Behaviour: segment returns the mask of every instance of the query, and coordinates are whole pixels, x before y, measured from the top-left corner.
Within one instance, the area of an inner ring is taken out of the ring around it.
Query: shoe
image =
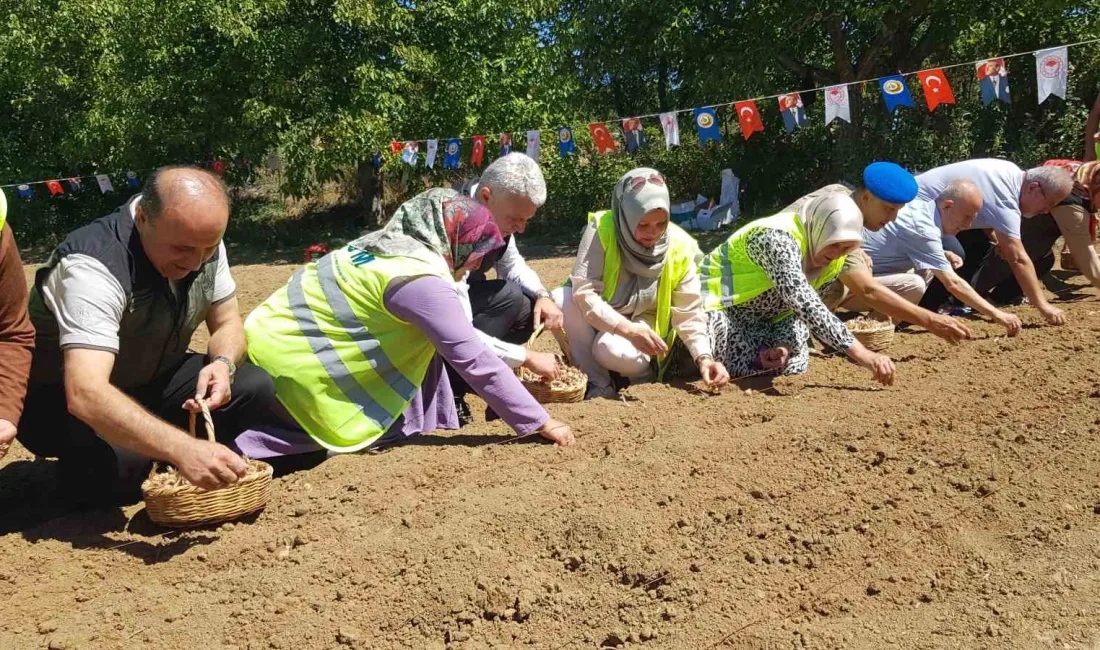
[[[460,427],[462,427],[473,423],[473,419],[472,412],[464,397],[456,397],[454,400]]]
[[[583,400],[588,400],[600,398],[610,399],[614,399],[618,398],[618,392],[614,387],[610,386],[600,387],[589,383]]]

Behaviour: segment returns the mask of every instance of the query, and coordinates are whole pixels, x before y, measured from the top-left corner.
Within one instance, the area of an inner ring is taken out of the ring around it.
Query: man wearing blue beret
[[[874,278],[869,260],[860,248],[848,254],[838,282],[828,289],[822,299],[832,308],[850,301],[890,317],[896,322],[906,322],[923,327],[935,335],[952,343],[973,337],[971,331],[963,324],[955,319],[921,308],[898,293],[897,289],[908,292],[907,286],[889,286],[881,280],[890,281],[894,278]],[[887,162],[876,162],[867,166],[862,174],[862,186],[854,189],[842,184],[829,185],[797,201],[786,209],[791,210],[826,193],[842,192],[851,196],[861,210],[864,228],[869,231],[877,232],[896,219],[900,209],[917,195],[917,183],[912,175],[898,164]]]

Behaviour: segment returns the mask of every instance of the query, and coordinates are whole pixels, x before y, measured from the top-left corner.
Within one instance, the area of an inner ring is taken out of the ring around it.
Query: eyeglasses
[[[665,184],[663,177],[659,174],[654,174],[647,177],[642,176],[631,178],[629,182],[629,189],[632,191],[639,191],[647,182],[651,182],[655,185],[663,187]]]

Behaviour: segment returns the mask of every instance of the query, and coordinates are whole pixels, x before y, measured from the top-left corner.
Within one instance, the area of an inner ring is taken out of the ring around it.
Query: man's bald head
[[[968,179],[953,179],[935,201],[939,209],[942,231],[948,235],[956,235],[963,230],[969,229],[974,219],[980,211],[983,205],[983,198],[980,190],[976,184]]]
[[[140,237],[147,256],[160,273],[167,278],[177,280],[197,271],[217,250],[227,225],[230,208],[229,196],[225,185],[218,176],[200,168],[187,166],[172,166],[158,169],[148,178],[137,206],[136,219]]]

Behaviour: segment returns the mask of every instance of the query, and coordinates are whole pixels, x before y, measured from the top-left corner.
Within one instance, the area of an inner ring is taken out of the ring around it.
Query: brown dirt
[[[50,462],[33,463],[19,446],[0,465],[0,508],[11,532],[0,538],[0,648],[520,648],[705,648],[720,643],[737,648],[1082,648],[1100,645],[1100,503],[1097,372],[1100,305],[1090,289],[1084,300],[1064,305],[1072,321],[1062,329],[1040,327],[1034,311],[1019,310],[1029,328],[1013,341],[985,322],[974,322],[980,340],[955,348],[923,332],[899,335],[890,353],[898,362],[898,385],[880,390],[861,370],[839,358],[814,359],[808,376],[709,394],[693,386],[646,386],[630,390],[626,400],[552,406],[552,413],[576,426],[580,442],[572,449],[509,441],[510,431],[500,423],[478,425],[379,453],[335,458],[314,469],[276,480],[271,505],[254,521],[202,530],[166,533],[146,522],[139,507],[43,520],[41,493],[49,492]],[[249,309],[289,276],[292,266],[236,268],[242,305]],[[556,258],[535,263],[545,279],[562,278],[569,261]]]

